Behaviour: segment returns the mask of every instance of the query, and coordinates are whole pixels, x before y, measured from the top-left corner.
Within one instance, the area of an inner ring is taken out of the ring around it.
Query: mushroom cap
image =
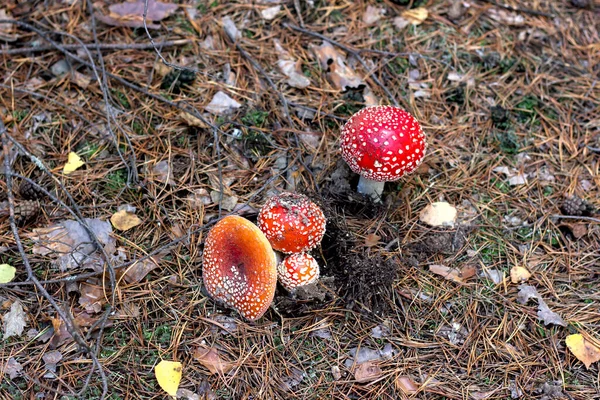
[[[319,266],[316,260],[310,255],[306,253],[297,253],[288,256],[277,267],[278,278],[280,282],[286,289],[290,291],[300,286],[306,285],[316,281],[319,278],[320,272]]]
[[[206,289],[213,298],[220,301],[239,312],[241,316],[251,321],[258,319],[265,313],[273,300],[277,282],[276,261],[275,254],[268,240],[258,227],[249,221],[239,216],[226,216],[211,229],[206,239],[203,255],[203,279]]]
[[[274,249],[287,254],[308,251],[320,243],[324,235],[326,227],[326,219],[320,207],[303,195],[288,192],[284,192],[279,195],[270,198],[261,209],[258,216],[258,226],[264,233]]]
[[[425,136],[419,123],[411,114],[400,108],[391,106],[376,106],[365,108],[354,114],[343,127],[341,133],[341,142],[342,156],[353,171],[368,179],[381,182],[397,180],[405,174],[413,172],[419,165],[424,157],[427,146]]]

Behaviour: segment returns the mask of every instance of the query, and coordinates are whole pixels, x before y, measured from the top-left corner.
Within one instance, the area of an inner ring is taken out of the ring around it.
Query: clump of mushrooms
[[[269,199],[259,212],[258,219],[258,226],[264,233],[274,249],[288,255],[277,267],[278,281],[289,291],[294,291],[297,287],[314,283],[320,275],[318,263],[308,252],[320,243],[325,233],[326,225],[326,219],[320,207],[303,195],[288,192],[284,192]]]
[[[399,107],[387,106],[366,107],[354,114],[348,121],[342,129],[340,136],[342,156],[352,170],[361,175],[357,189],[358,192],[371,197],[375,201],[380,201],[385,182],[397,180],[403,176],[412,173],[421,163],[425,154],[427,146],[425,135],[418,121],[409,113]]]

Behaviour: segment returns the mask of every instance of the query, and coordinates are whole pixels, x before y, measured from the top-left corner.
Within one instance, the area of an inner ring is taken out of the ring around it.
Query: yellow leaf
[[[134,227],[138,225],[142,222],[140,218],[135,215],[135,214],[124,209],[121,209],[111,216],[111,222],[114,227],[119,230],[125,231]]]
[[[13,280],[15,276],[16,269],[10,265],[6,264],[0,264],[0,284],[7,283]]]
[[[155,375],[158,382],[161,388],[167,392],[171,396],[175,397],[181,380],[182,374],[182,364],[178,362],[162,360],[155,367]]]
[[[418,25],[427,19],[428,15],[428,10],[423,7],[419,7],[411,10],[407,10],[401,13],[401,16],[407,20],[414,25]]]
[[[65,174],[69,174],[73,172],[85,164],[81,158],[75,153],[71,151],[68,155],[68,160],[66,164],[64,165],[63,172]]]
[[[566,337],[566,344],[569,349],[575,356],[579,360],[584,363],[587,369],[589,369],[590,365],[595,362],[600,361],[600,349],[592,343],[584,338],[582,334],[573,334]]]
[[[513,267],[512,267],[510,272],[511,280],[512,283],[521,283],[528,280],[531,276],[531,274],[526,268],[519,266],[515,266]]]

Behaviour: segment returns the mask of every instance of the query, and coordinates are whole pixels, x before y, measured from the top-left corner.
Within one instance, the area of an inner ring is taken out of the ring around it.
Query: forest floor
[[[600,278],[600,2],[579,0],[411,1],[268,1],[261,2],[186,0],[148,5],[150,41],[142,22],[143,1],[116,6],[117,1],[7,1],[0,8],[0,23],[0,108],[2,145],[0,227],[0,273],[16,269],[15,279],[0,286],[0,399],[168,399],[155,378],[154,368],[161,359],[182,362],[179,399],[600,399],[600,294],[597,286]],[[249,323],[209,298],[202,286],[202,250],[207,231],[220,216],[235,212],[255,222],[258,211],[269,196],[284,190],[303,193],[322,206],[328,219],[326,237],[313,254],[320,261],[322,278],[314,290],[292,296],[279,287],[272,306],[260,320]],[[342,125],[355,111],[372,104],[399,104],[421,122],[429,143],[426,159],[416,173],[386,185],[383,204],[374,204],[355,193],[357,178],[341,160],[338,138]],[[418,217],[426,205],[443,200],[458,210],[453,226],[429,226]],[[588,352],[567,347],[567,338],[577,338]]]

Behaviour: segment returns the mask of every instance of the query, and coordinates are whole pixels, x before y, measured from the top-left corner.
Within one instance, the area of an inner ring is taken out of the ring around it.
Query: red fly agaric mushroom
[[[384,186],[386,181],[394,181],[406,174],[413,172],[419,165],[424,157],[427,146],[425,136],[420,125],[412,115],[400,108],[391,106],[376,106],[365,108],[354,114],[343,127],[341,133],[341,144],[342,156],[352,170],[361,175],[358,186],[358,192],[369,196],[376,201],[380,201]]]
[[[268,240],[258,227],[249,221],[239,216],[227,216],[217,223],[208,233],[203,254],[203,279],[206,289],[213,298],[238,311],[241,316],[251,321],[258,319],[265,313],[273,300],[277,282],[276,261],[275,254]]]
[[[318,278],[320,273],[317,261],[310,255],[306,253],[298,253],[287,256],[277,267],[278,281],[289,291],[294,290],[295,288],[315,282]]]
[[[288,192],[284,192],[269,199],[261,209],[258,216],[258,226],[264,233],[274,249],[287,254],[309,251],[320,243],[324,235],[326,227],[326,219],[321,209],[312,201],[303,195]]]

